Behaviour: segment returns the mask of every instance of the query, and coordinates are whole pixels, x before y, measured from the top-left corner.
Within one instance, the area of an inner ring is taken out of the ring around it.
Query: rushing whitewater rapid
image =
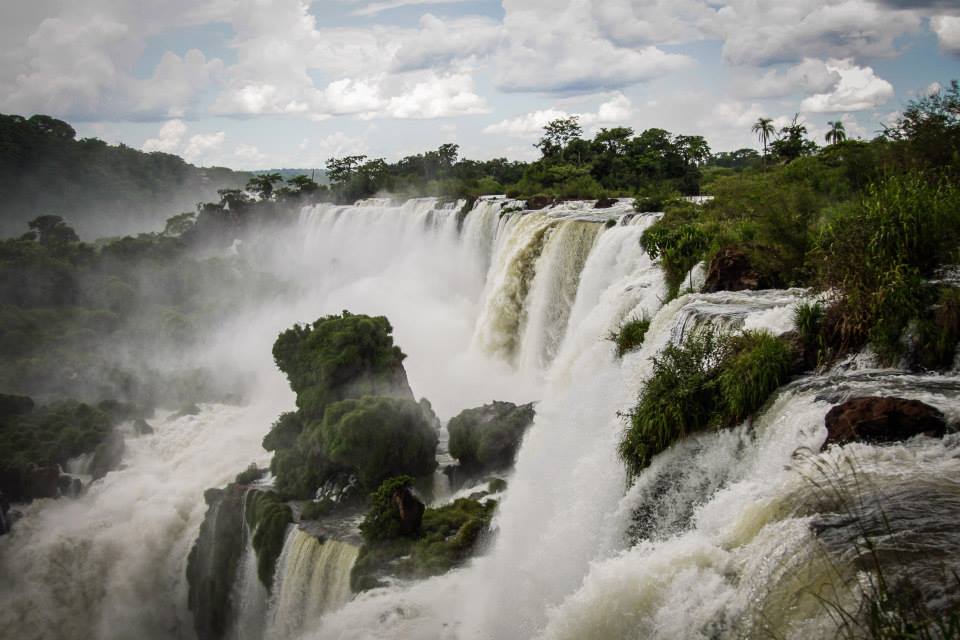
[[[960,536],[945,524],[960,505],[960,437],[920,438],[894,446],[851,445],[818,453],[825,438],[824,417],[829,408],[854,395],[894,395],[922,400],[942,410],[951,422],[960,419],[960,378],[855,367],[797,379],[779,391],[752,423],[688,438],[662,454],[630,485],[616,451],[625,420],[660,350],[704,323],[782,334],[792,329],[792,309],[807,293],[796,290],[683,295],[667,304],[663,273],[640,248],[640,236],[658,214],[637,214],[626,200],[606,210],[575,202],[526,213],[510,200],[482,198],[469,209],[424,198],[397,204],[385,199],[305,208],[294,229],[246,248],[299,290],[294,301],[271,301],[232,322],[207,345],[211,363],[259,372],[260,392],[244,407],[204,406],[200,415],[158,421],[155,435],[130,437],[122,467],[96,483],[79,499],[31,504],[14,534],[0,538],[0,636],[17,629],[17,638],[192,638],[184,575],[186,557],[204,514],[203,490],[226,483],[250,462],[268,458],[258,444],[277,414],[292,407],[292,397],[270,362],[270,344],[280,329],[343,309],[389,317],[415,394],[430,399],[442,419],[495,399],[538,403],[495,518],[492,543],[479,558],[443,576],[351,594],[348,575],[358,549],[345,541],[320,541],[295,527],[289,528],[270,597],[259,584],[249,543],[233,589],[237,612],[230,634],[232,638],[408,638],[412,639],[833,637],[836,629],[821,600],[830,590],[837,601],[854,609],[859,601],[857,563],[838,571],[835,558],[850,558],[850,534],[837,498],[820,490],[824,485],[867,496],[855,505],[863,521],[889,521],[894,539],[941,549],[929,555],[960,571]],[[635,315],[652,318],[643,347],[618,359],[608,335]],[[931,576],[946,565],[916,562],[903,569]],[[939,507],[926,513],[912,513],[917,494]]]

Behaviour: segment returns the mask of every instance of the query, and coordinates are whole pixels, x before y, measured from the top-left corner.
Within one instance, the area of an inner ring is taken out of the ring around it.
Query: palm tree
[[[773,119],[760,117],[752,127],[751,131],[757,134],[763,148],[764,168],[765,166],[769,139],[775,134],[775,129],[773,125]]]
[[[829,121],[830,130],[825,134],[826,141],[830,144],[836,144],[845,141],[847,137],[845,131],[844,125],[842,121]]]

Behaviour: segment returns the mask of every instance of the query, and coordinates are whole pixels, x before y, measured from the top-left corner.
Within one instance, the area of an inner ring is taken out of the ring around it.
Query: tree
[[[763,147],[763,162],[765,167],[768,148],[768,143],[775,133],[772,119],[761,117],[754,124],[751,129],[752,133],[756,133]]]
[[[256,175],[249,180],[246,186],[247,189],[256,193],[264,200],[269,200],[273,193],[273,185],[282,181],[282,177],[277,173],[265,173],[267,174]]]
[[[781,128],[779,137],[771,144],[771,148],[774,153],[788,163],[802,156],[810,155],[816,151],[817,147],[815,143],[805,138],[807,131],[806,126],[798,121],[799,114],[795,114],[790,124]]]
[[[367,159],[367,155],[356,155],[354,156],[346,156],[342,158],[331,158],[327,160],[326,165],[327,176],[332,183],[336,184],[340,184],[348,181]]]
[[[54,245],[80,241],[74,230],[66,224],[64,220],[60,216],[52,215],[43,215],[31,220],[28,224],[29,227],[37,232],[40,243],[46,245]]]
[[[311,193],[317,191],[320,185],[311,178],[305,175],[301,174],[288,179],[287,183],[291,185],[299,193]]]
[[[565,118],[554,119],[544,126],[544,135],[534,146],[540,149],[544,157],[551,156],[558,153],[563,158],[565,146],[571,141],[578,138],[582,135],[582,129],[579,123],[578,116],[570,116]]]
[[[459,149],[459,145],[447,143],[440,146],[437,152],[441,169],[450,170],[457,161]]]
[[[829,121],[830,130],[826,133],[825,138],[828,144],[836,144],[845,141],[847,136],[846,135],[844,125],[842,121]]]

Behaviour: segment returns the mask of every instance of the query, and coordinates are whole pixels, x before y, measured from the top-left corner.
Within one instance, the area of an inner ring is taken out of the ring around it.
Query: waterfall
[[[252,460],[267,461],[259,441],[277,415],[293,407],[292,396],[270,360],[270,344],[281,329],[344,309],[389,317],[415,394],[429,398],[442,418],[495,399],[539,403],[493,523],[495,534],[484,554],[448,574],[351,595],[348,578],[358,550],[345,542],[319,539],[293,526],[287,534],[269,599],[256,576],[256,562],[247,531],[231,597],[235,618],[227,636],[237,639],[268,637],[457,639],[524,638],[636,638],[831,637],[835,630],[818,599],[835,577],[827,553],[848,554],[846,523],[810,481],[825,468],[836,472],[836,483],[852,485],[845,458],[852,458],[906,545],[940,545],[928,555],[959,570],[960,540],[948,521],[960,506],[960,436],[917,440],[884,447],[856,444],[819,453],[827,410],[853,395],[884,394],[921,399],[960,421],[960,378],[871,369],[868,361],[791,381],[752,420],[728,430],[704,432],[673,445],[629,484],[616,450],[629,411],[652,371],[652,357],[708,321],[731,331],[762,328],[778,335],[792,329],[792,309],[808,293],[800,290],[688,294],[663,304],[667,291],[662,273],[640,246],[640,236],[660,214],[635,214],[627,201],[596,211],[591,203],[565,203],[540,211],[518,211],[516,203],[500,198],[480,199],[464,214],[461,204],[423,198],[399,202],[380,197],[345,206],[325,204],[304,208],[292,227],[239,247],[290,288],[290,294],[231,320],[202,346],[222,369],[258,370],[262,384],[247,407],[204,406],[201,415],[159,421],[155,434],[130,440],[121,465],[74,501],[39,501],[25,508],[12,534],[0,537],[0,573],[15,579],[0,584],[0,635],[29,638],[192,637],[192,620],[186,608],[185,559],[204,517],[203,490],[223,485]],[[652,320],[642,347],[618,359],[608,335],[634,315]],[[908,567],[924,579],[936,568],[916,562]],[[439,476],[435,500],[450,494]],[[857,598],[847,593],[841,603],[855,606]],[[881,511],[868,505],[868,521]]]
[[[351,596],[350,583],[350,573],[357,556],[358,548],[348,543],[331,539],[322,541],[297,527],[292,527],[288,534],[277,564],[274,593],[271,599],[266,636],[267,640],[280,640],[296,636],[304,630],[316,624],[323,615],[345,604]]]

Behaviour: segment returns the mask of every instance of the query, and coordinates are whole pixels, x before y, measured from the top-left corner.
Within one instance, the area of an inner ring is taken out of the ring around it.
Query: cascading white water
[[[278,560],[265,637],[269,640],[282,640],[293,637],[317,623],[323,615],[345,604],[351,596],[350,573],[358,553],[358,548],[346,542],[335,540],[321,541],[297,527],[290,527],[283,550]]]
[[[687,439],[657,457],[630,488],[615,449],[625,424],[617,414],[630,408],[651,370],[650,358],[702,322],[714,321],[732,330],[760,328],[779,333],[791,328],[790,314],[802,291],[688,294],[660,308],[667,291],[661,273],[639,246],[640,234],[658,215],[632,216],[623,202],[606,214],[572,202],[539,212],[501,212],[504,200],[480,200],[464,218],[456,205],[419,198],[399,205],[379,198],[348,207],[322,205],[304,210],[291,233],[264,240],[267,268],[299,288],[293,303],[271,303],[232,322],[206,346],[226,366],[254,368],[269,362],[269,346],[279,329],[344,309],[389,317],[415,392],[430,399],[443,417],[491,400],[540,401],[494,523],[497,533],[487,554],[446,575],[411,584],[396,584],[349,598],[345,586],[356,549],[332,540],[322,543],[293,526],[284,546],[269,612],[248,544],[234,591],[234,637],[399,638],[648,638],[733,637],[761,633],[796,638],[828,635],[825,614],[809,590],[825,580],[822,546],[810,528],[821,514],[806,479],[821,461],[840,466],[838,450],[798,460],[797,448],[819,449],[825,411],[850,394],[887,393],[923,399],[957,419],[960,381],[950,376],[918,378],[892,372],[856,371],[794,381],[752,424]],[[0,586],[0,632],[15,628],[25,638],[191,637],[183,576],[185,559],[203,516],[202,489],[221,485],[263,453],[258,442],[278,413],[294,406],[280,375],[271,369],[261,394],[249,408],[209,407],[201,416],[162,423],[155,434],[129,441],[122,471],[112,472],[76,502],[38,503],[29,508],[15,535],[0,538],[0,567],[14,582]],[[881,487],[930,483],[948,501],[957,489],[960,437],[880,448],[858,445],[846,448]],[[644,315],[653,319],[642,348],[619,359],[606,336],[628,317]]]

